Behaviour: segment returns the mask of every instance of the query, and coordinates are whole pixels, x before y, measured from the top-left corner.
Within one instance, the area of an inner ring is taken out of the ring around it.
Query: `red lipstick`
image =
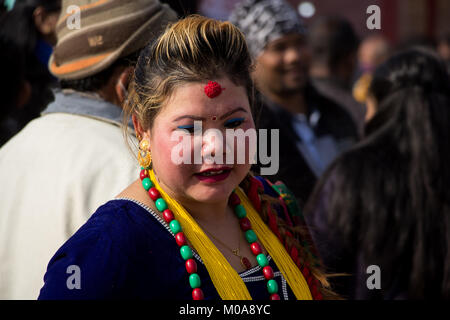
[[[195,174],[195,175],[200,181],[208,183],[212,183],[224,180],[230,175],[231,171],[232,168],[228,167],[221,167],[217,168],[213,168],[204,170],[199,173]]]

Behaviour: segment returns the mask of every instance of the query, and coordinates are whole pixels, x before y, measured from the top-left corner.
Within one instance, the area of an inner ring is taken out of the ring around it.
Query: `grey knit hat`
[[[113,64],[117,59],[131,54],[142,48],[160,32],[169,23],[177,20],[177,15],[168,5],[162,4],[157,0],[63,0],[61,14],[56,27],[57,43],[49,62],[49,70],[56,78],[68,80],[82,79],[98,73]],[[74,15],[71,11],[73,7],[78,8],[80,19],[79,28],[74,28],[70,25]]]
[[[264,49],[268,43],[290,33],[295,33],[306,34],[306,28],[296,10],[283,0],[245,0],[237,4],[230,16],[229,20],[241,30],[245,34],[248,47],[253,57],[257,57]]]

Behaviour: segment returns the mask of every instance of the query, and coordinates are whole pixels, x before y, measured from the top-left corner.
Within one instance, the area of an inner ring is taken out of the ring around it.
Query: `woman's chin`
[[[223,201],[228,199],[229,196],[233,190],[233,186],[229,184],[197,184],[195,190],[191,190],[191,197],[197,201],[206,203],[210,203]]]

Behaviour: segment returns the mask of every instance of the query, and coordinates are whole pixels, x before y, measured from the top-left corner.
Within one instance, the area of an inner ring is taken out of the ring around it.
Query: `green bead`
[[[148,191],[153,185],[152,181],[147,177],[142,180],[142,184],[145,190]]]
[[[180,253],[184,260],[187,260],[193,257],[193,253],[191,249],[188,245],[185,245],[180,248]]]
[[[256,235],[253,230],[249,229],[251,230],[246,231],[245,233],[245,237],[249,244],[250,242],[250,244],[257,241],[258,239]]]
[[[236,215],[239,219],[241,219],[247,216],[245,215],[247,214],[245,209],[243,205],[239,204],[240,205],[235,206],[234,210]]]
[[[173,233],[176,234],[181,231],[181,227],[180,223],[176,220],[172,220],[169,225],[170,228]]]
[[[258,255],[257,255],[256,259],[260,267],[263,268],[268,265],[268,260],[266,256],[262,253]]]
[[[199,288],[201,285],[201,281],[199,275],[196,273],[192,273],[189,277],[189,282],[192,289]]]
[[[277,282],[273,279],[272,279],[267,282],[267,288],[269,293],[272,294],[279,292],[278,291],[278,286]]]
[[[163,198],[158,198],[155,203],[156,206],[159,211],[162,212],[168,208],[167,204]]]

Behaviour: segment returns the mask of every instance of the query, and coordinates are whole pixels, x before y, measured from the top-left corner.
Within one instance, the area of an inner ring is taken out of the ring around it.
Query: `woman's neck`
[[[220,201],[222,202],[211,203],[191,202],[187,203],[183,203],[183,205],[193,218],[203,226],[210,226],[215,229],[215,226],[219,226],[223,224],[230,216],[230,212],[231,210],[228,206],[228,201]]]
[[[212,227],[219,226],[230,217],[231,209],[228,205],[228,200],[226,197],[225,199],[212,202],[203,202],[188,198],[181,198],[156,177],[160,186],[171,198],[175,200],[186,209],[189,214],[197,221],[203,226],[207,225]]]

